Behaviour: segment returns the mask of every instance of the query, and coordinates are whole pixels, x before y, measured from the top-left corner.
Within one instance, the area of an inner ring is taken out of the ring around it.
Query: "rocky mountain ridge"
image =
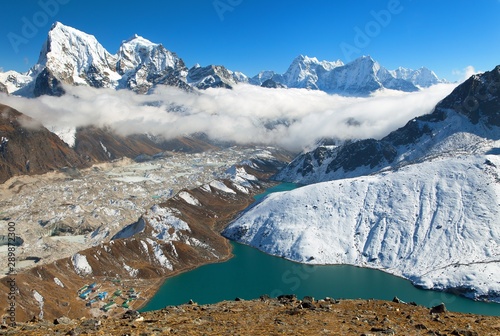
[[[381,140],[367,139],[356,141],[351,141],[341,146],[323,146],[295,158],[288,167],[278,174],[277,179],[302,183],[309,183],[363,175],[379,171],[385,168],[394,168],[420,161],[439,155],[452,154],[465,151],[471,154],[484,152],[491,143],[473,147],[470,142],[480,142],[484,139],[498,140],[498,135],[495,127],[500,126],[500,99],[496,88],[500,80],[500,65],[493,70],[480,75],[474,75],[458,87],[448,96],[439,103],[431,113],[415,118],[407,123],[404,127],[392,132]]]
[[[140,161],[151,160],[156,156],[161,157],[164,152],[172,151],[188,153],[193,153],[219,149],[220,146],[209,139],[203,134],[195,134],[167,140],[142,134],[123,136],[108,128],[101,128],[90,126],[70,130],[63,134],[59,132],[55,133],[47,129],[39,122],[8,106],[0,104],[0,184],[14,176],[23,175],[42,174],[53,170],[57,171],[61,169],[87,167],[98,162],[108,162],[126,157]]]
[[[158,85],[174,86],[187,91],[214,87],[231,88],[239,83],[247,83],[261,85],[270,78],[276,83],[289,88],[304,88],[346,95],[366,95],[383,88],[410,92],[418,90],[417,86],[425,87],[442,82],[432,71],[422,68],[416,71],[402,68],[390,72],[368,56],[364,56],[350,63],[322,61],[302,55],[296,58],[284,74],[278,74],[272,71],[264,71],[250,79],[240,72],[233,72],[220,65],[211,65],[204,67],[196,65],[188,69],[181,58],[163,46],[136,35],[122,43],[117,53],[111,54],[93,36],[57,22],[51,27],[46,41],[43,46],[37,63],[25,74],[19,74],[13,71],[0,74],[0,83],[4,85],[8,93],[29,97],[35,97],[43,95],[61,95],[65,92],[60,84],[81,85],[99,88],[130,89],[138,93],[145,94]]]
[[[418,87],[426,87],[445,82],[438,78],[436,74],[424,67],[418,70],[399,68],[393,71],[387,70],[369,56],[363,56],[347,64],[339,60],[334,62],[320,61],[316,58],[300,55],[292,63],[284,74],[278,74],[273,71],[264,71],[250,79],[250,83],[257,85],[263,85],[266,81],[270,80],[289,88],[302,88],[346,95],[364,96],[383,88],[408,92],[418,91]]]

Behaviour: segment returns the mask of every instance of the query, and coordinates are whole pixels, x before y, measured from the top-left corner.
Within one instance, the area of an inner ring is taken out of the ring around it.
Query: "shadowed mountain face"
[[[87,167],[94,163],[110,161],[124,157],[133,158],[152,159],[156,155],[166,151],[174,151],[190,153],[199,152],[220,148],[217,144],[212,143],[204,134],[174,138],[170,140],[156,139],[143,135],[122,136],[110,129],[93,127],[85,127],[77,129],[75,136],[75,148],[70,147],[55,134],[46,129],[41,123],[5,105],[0,105],[0,183],[4,182],[13,176],[28,174],[41,174],[66,167],[82,168]]]
[[[49,131],[38,122],[19,112],[7,106],[0,104],[0,183],[5,182],[9,178],[15,175],[26,174],[41,174],[56,169],[64,167],[84,167],[88,165],[80,156],[57,136]]]

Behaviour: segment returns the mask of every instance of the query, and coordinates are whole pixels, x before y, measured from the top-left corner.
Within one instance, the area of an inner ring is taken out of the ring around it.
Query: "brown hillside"
[[[65,143],[35,120],[5,105],[0,104],[0,137],[7,138],[8,142],[4,143],[0,151],[0,183],[4,182],[13,176],[24,174],[41,174],[64,167],[84,167],[89,165]],[[29,159],[29,168],[27,163]]]

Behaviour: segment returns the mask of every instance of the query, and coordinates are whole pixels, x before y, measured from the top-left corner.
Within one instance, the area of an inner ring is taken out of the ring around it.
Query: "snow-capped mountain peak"
[[[40,69],[43,65],[55,77],[71,84],[84,85],[95,83],[100,79],[103,87],[110,87],[114,86],[120,77],[115,71],[116,56],[109,53],[97,40],[93,35],[89,35],[71,27],[66,26],[59,22],[55,22],[48,34],[48,37],[42,49],[38,63]],[[92,73],[94,76],[81,76],[85,73]]]
[[[138,35],[135,35],[122,43],[117,54],[117,71],[123,76],[120,82],[120,87],[129,88],[137,92],[144,93],[148,92],[154,85],[167,83],[179,87],[183,87],[187,73],[187,69],[183,61],[174,53],[168,50],[161,44],[154,43]]]
[[[399,79],[403,79],[409,81],[415,85],[421,87],[428,87],[437,84],[446,82],[446,81],[439,79],[437,75],[431,70],[425,67],[422,67],[416,70],[409,69],[400,67],[395,70],[391,71],[391,74],[395,77]]]
[[[300,55],[293,60],[285,74],[277,74],[271,71],[262,72],[252,78],[249,83],[260,85],[268,80],[289,88],[304,88],[346,95],[359,95],[366,96],[373,92],[384,88],[409,92],[418,91],[417,87],[407,80],[395,77],[392,73],[383,67],[370,56],[362,56],[349,63],[345,64],[339,60],[333,62],[327,61],[320,61],[315,57]]]
[[[288,87],[298,88],[319,89],[318,82],[323,74],[331,71],[335,68],[344,65],[340,60],[335,62],[321,61],[321,62],[315,57],[311,57],[300,55],[294,59],[287,71],[282,76],[282,80],[276,82],[280,82]]]
[[[418,90],[417,86],[425,87],[440,82],[436,75],[425,67],[415,71],[401,68],[394,71],[388,71],[369,56],[363,56],[346,65],[341,61],[321,61],[314,57],[300,55],[295,58],[284,74],[279,74],[273,71],[265,71],[250,79],[241,72],[233,72],[222,66],[193,66],[189,72],[182,59],[162,45],[152,42],[137,34],[122,43],[116,54],[109,53],[93,36],[56,21],[51,28],[41,51],[38,63],[32,67],[26,75],[8,74],[0,78],[1,90],[21,96],[60,95],[64,93],[61,83],[72,85],[80,85],[101,88],[130,89],[139,93],[147,93],[157,85],[175,86],[188,91],[213,87],[231,88],[240,82],[261,85],[268,80],[265,87],[304,88],[346,95],[358,95],[365,96],[384,88],[410,92]]]
[[[162,70],[168,67],[174,68],[179,59],[176,55],[166,49],[160,44],[154,43],[138,35],[135,35],[121,44],[118,53],[118,68],[121,73],[137,68],[140,64],[154,64],[157,70]]]

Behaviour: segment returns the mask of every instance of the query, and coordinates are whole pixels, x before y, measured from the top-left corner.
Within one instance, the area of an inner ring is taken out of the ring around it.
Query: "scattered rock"
[[[474,331],[468,330],[453,330],[455,331],[451,332],[451,335],[460,336],[478,336],[478,333]]]
[[[369,331],[376,332],[384,334],[394,335],[395,333],[395,331],[393,329],[389,328],[382,328],[374,327]]]
[[[128,310],[122,315],[122,319],[125,319],[134,320],[140,317],[140,313],[138,311],[134,310]]]
[[[261,296],[260,297],[259,299],[264,302],[269,301],[271,299],[269,295],[266,294]]]
[[[93,330],[97,330],[101,325],[101,321],[96,319],[87,319],[83,321],[82,320],[81,325],[82,327],[86,327],[91,329]]]
[[[304,296],[302,301],[305,302],[314,303],[315,301],[314,297],[310,296]]]
[[[445,313],[447,311],[444,303],[440,303],[442,304],[435,306],[431,308],[430,313],[433,314],[438,314]]]
[[[416,326],[415,324],[415,329],[420,330],[426,330],[428,329],[425,325],[421,324],[417,324]]]
[[[67,317],[63,316],[62,317],[56,318],[53,323],[54,323],[54,325],[64,324],[64,325],[73,323],[72,322],[72,320]]]
[[[291,294],[287,295],[281,295],[276,298],[283,304],[293,302],[297,299],[295,294]]]
[[[304,309],[310,309],[312,310],[316,308],[314,304],[312,302],[308,301],[306,301],[302,302],[299,306],[299,308]]]
[[[421,306],[399,305],[399,313],[394,307],[396,303],[373,300],[344,300],[338,305],[332,305],[330,300],[298,300],[291,296],[285,296],[281,300],[292,300],[283,304],[277,299],[262,300],[226,301],[214,305],[189,306],[185,305],[168,307],[154,312],[138,312],[131,310],[124,314],[125,319],[121,319],[123,314],[111,314],[108,319],[101,318],[73,320],[76,325],[62,323],[65,319],[61,318],[60,324],[56,325],[46,319],[38,324],[20,322],[17,327],[0,330],[0,335],[89,335],[93,334],[110,335],[164,335],[168,334],[187,335],[235,335],[275,334],[296,335],[300,334],[315,335],[329,334],[378,336],[385,335],[453,335],[464,336],[487,335],[498,335],[500,324],[498,317],[453,313],[429,315],[429,309]],[[330,312],[321,308],[322,304],[331,306]]]
[[[397,296],[393,298],[392,302],[397,303],[403,303],[405,302],[401,301]]]

